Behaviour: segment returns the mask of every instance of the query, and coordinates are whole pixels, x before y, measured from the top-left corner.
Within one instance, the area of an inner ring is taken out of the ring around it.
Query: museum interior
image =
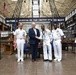
[[[76,0],[0,0],[0,75],[76,75]],[[41,29],[41,25],[44,24],[45,28],[49,29],[51,33],[54,27],[54,23],[57,23],[59,28],[63,31],[64,35],[64,38],[62,42],[62,61],[58,62],[59,61],[54,61],[55,56],[54,55],[54,48],[52,43],[52,62],[44,61],[43,58],[44,57],[43,50],[43,42],[41,39],[38,47],[38,53],[37,51],[38,56],[38,60],[37,62],[33,62],[31,61],[32,55],[29,42],[29,30],[32,26],[33,21],[36,25],[36,28],[38,28],[41,35],[42,30]],[[17,28],[18,30],[18,24],[21,23],[23,24],[23,28],[26,32],[26,40],[25,40],[27,45],[27,49],[25,50],[24,48],[24,61],[22,62],[17,62],[17,48],[14,48],[14,33]]]

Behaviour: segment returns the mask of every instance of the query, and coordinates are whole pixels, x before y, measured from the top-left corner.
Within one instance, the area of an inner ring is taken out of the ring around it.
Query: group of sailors
[[[46,26],[42,24],[41,27],[42,33],[40,33],[40,30],[36,28],[36,23],[34,22],[33,21],[32,26],[29,30],[28,33],[29,37],[29,41],[32,57],[32,62],[38,61],[37,57],[37,53],[38,45],[40,42],[41,39],[43,42],[43,55],[44,61],[48,61],[52,62],[53,58],[52,57],[52,48],[51,44],[53,41],[54,53],[54,57],[55,57],[54,61],[59,61],[59,63],[62,59],[62,41],[64,37],[64,35],[63,31],[59,28],[58,29],[57,23],[54,23],[54,29],[51,31],[45,27]],[[15,30],[14,35],[14,41],[16,42],[17,46],[17,50],[18,58],[17,62],[21,62],[19,61],[23,62],[24,60],[24,43],[27,43],[25,42],[26,38],[26,32],[27,31],[23,30],[22,26],[23,28],[23,24],[21,23],[18,24],[18,29]]]

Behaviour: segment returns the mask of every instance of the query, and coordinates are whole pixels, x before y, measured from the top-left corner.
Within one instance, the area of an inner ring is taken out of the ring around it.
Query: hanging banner
[[[61,22],[65,22],[65,17],[59,17],[53,18],[49,17],[51,18],[6,18],[5,22],[6,20],[6,23],[8,23],[21,22],[34,22],[32,21],[37,22],[45,22],[49,21],[53,22],[51,21],[57,22],[55,21]]]

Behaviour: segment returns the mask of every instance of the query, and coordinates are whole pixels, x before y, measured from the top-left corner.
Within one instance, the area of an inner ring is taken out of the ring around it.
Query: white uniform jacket
[[[45,45],[49,45],[52,40],[52,35],[50,30],[48,29],[44,29],[46,30],[42,32],[42,37],[44,46]]]

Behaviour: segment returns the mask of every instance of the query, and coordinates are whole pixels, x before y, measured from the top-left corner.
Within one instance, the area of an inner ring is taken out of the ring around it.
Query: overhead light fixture
[[[24,3],[26,3],[26,0],[24,0]]]
[[[45,1],[48,2],[48,0]]]
[[[22,12],[20,15],[24,15]]]
[[[14,1],[19,1],[17,0],[11,0]]]

